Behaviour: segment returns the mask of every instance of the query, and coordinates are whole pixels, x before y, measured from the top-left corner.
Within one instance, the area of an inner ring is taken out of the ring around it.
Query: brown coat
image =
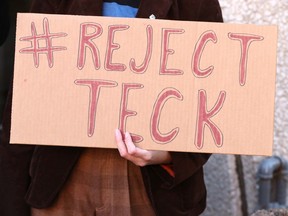
[[[6,0],[2,0],[0,3],[0,30],[1,28],[0,35],[0,46],[4,43],[8,35],[9,31],[10,22],[9,11],[8,1]]]
[[[30,216],[30,206],[38,208],[44,208],[50,205],[56,197],[69,175],[81,153],[82,148],[70,147],[29,146],[9,145],[11,109],[11,93],[10,91],[3,125],[4,129],[0,147],[0,216]],[[149,197],[157,215],[162,216],[193,216],[198,215],[205,209],[206,203],[206,191],[203,176],[203,166],[207,161],[210,155],[206,154],[171,152],[175,174],[175,178],[172,177],[158,165],[148,166],[141,168],[143,178],[147,193]],[[222,22],[222,15],[218,0],[142,0],[138,12],[137,17],[146,18],[153,14],[159,19]],[[89,15],[101,15],[102,7],[102,0],[35,0],[32,5],[31,12],[43,13]],[[28,118],[26,123],[29,124]]]

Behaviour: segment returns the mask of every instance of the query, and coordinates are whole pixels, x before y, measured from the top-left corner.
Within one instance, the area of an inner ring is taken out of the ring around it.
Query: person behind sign
[[[115,136],[118,149],[108,149],[46,146],[9,145],[11,113],[11,91],[7,103],[2,140],[0,148],[0,216],[7,216],[51,216],[63,216],[78,215],[84,216],[101,215],[150,216],[154,215],[165,216],[193,216],[198,215],[204,211],[206,204],[206,191],[203,176],[203,167],[211,154],[188,153],[157,151],[148,151],[135,146],[129,133],[122,137],[121,132],[116,129]],[[64,1],[36,0],[32,2],[31,12],[57,14],[120,16],[177,20],[200,21],[223,22],[218,0],[103,0],[70,0]]]

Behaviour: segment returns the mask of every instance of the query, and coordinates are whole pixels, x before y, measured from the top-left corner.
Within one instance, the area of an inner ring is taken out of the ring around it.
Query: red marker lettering
[[[116,43],[114,43],[114,35],[116,31],[122,31],[127,29],[130,27],[127,25],[111,25],[113,26],[109,26],[108,33],[108,38],[106,54],[105,59],[105,69],[109,71],[123,71],[127,68],[126,67],[124,64],[118,63],[112,63],[112,55],[114,50],[116,50],[120,49],[120,45]]]
[[[202,70],[200,68],[200,62],[201,58],[204,48],[207,43],[207,42],[211,40],[213,43],[217,43],[217,37],[214,31],[205,31],[200,37],[195,47],[195,49],[194,53],[192,57],[192,70],[195,76],[198,77],[206,77],[210,75],[213,71],[214,70],[214,66],[210,66],[206,69]]]
[[[146,71],[150,61],[152,53],[153,41],[153,30],[152,26],[148,25],[146,29],[147,35],[147,45],[146,54],[143,62],[140,66],[136,66],[135,60],[133,57],[130,61],[130,68],[132,72],[140,74],[144,73]]]
[[[204,138],[204,126],[208,126],[212,134],[216,146],[221,147],[223,143],[223,135],[221,131],[210,119],[211,118],[217,114],[221,109],[224,103],[226,95],[226,91],[221,91],[220,93],[217,101],[213,108],[209,111],[207,111],[207,99],[205,90],[201,89],[203,90],[199,90],[198,97],[199,102],[198,103],[197,124],[195,140],[195,146],[199,149],[203,148]]]
[[[169,132],[165,134],[162,134],[159,129],[159,125],[161,112],[167,100],[171,98],[175,98],[179,100],[183,100],[183,96],[182,95],[177,89],[171,88],[165,88],[159,95],[154,105],[154,106],[151,118],[151,124],[150,131],[152,139],[156,142],[160,144],[163,144],[171,142],[177,136],[179,132],[179,128],[178,127],[173,129]]]
[[[80,41],[78,55],[77,67],[81,70],[84,67],[86,58],[86,48],[89,48],[92,53],[92,56],[95,69],[99,69],[100,67],[100,62],[99,51],[97,47],[93,42],[92,39],[94,39],[98,37],[102,34],[103,30],[101,26],[101,25],[93,23],[84,23],[80,25]],[[88,28],[92,28],[96,31],[93,33],[88,34]]]
[[[240,41],[241,49],[240,68],[239,77],[240,81],[239,81],[241,86],[244,86],[246,82],[247,67],[248,57],[248,52],[250,45],[253,41],[260,41],[264,39],[264,37],[255,35],[241,34],[234,33],[230,33],[229,32],[228,37],[233,40],[238,40]]]
[[[173,49],[169,49],[169,39],[171,34],[180,34],[184,33],[184,30],[182,29],[163,29],[162,32],[162,44],[161,55],[160,70],[160,74],[165,75],[180,75],[184,73],[182,70],[178,69],[167,69],[168,56],[174,54],[174,50]]]
[[[75,84],[80,85],[88,86],[90,90],[89,95],[89,101],[88,120],[88,132],[87,132],[89,137],[93,136],[94,132],[95,126],[96,117],[98,100],[100,92],[101,87],[113,87],[117,86],[117,83],[113,81],[97,80],[75,80]]]
[[[139,89],[145,87],[141,84],[135,84],[123,83],[122,86],[122,94],[120,111],[120,115],[119,124],[120,124],[119,128],[122,132],[126,131],[126,121],[129,116],[133,116],[137,115],[137,113],[136,111],[132,111],[127,109],[128,99],[129,90],[132,89]],[[133,142],[138,143],[142,141],[143,141],[143,137],[139,135],[131,134],[131,135]]]

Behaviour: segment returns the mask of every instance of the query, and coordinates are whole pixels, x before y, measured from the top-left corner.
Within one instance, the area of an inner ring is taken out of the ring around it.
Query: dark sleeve
[[[31,156],[34,150],[34,146],[22,145],[15,145],[9,143],[10,137],[11,117],[12,97],[12,84],[7,99],[7,104],[4,112],[3,123],[3,128],[0,145],[0,210],[0,215],[3,216],[30,216],[30,208],[24,200],[25,194],[30,182],[29,171]]]
[[[4,42],[8,34],[9,30],[10,19],[9,16],[9,9],[7,0],[1,0],[0,3],[0,44],[1,46]]]
[[[219,3],[218,0],[202,0],[201,3],[198,16],[199,21],[214,22],[223,22],[223,20],[221,8]]]
[[[201,169],[203,168],[203,166],[208,160],[211,154],[195,153],[172,152],[171,152],[173,168],[175,176],[174,181],[174,186],[178,185],[179,184],[195,174],[196,173]]]
[[[61,0],[31,0],[30,12],[35,13],[42,13],[53,14],[57,13],[57,9],[59,5],[61,2]]]
[[[179,0],[178,2],[179,6],[180,14],[183,14],[181,19],[198,21],[217,22],[223,22],[222,14],[220,6],[218,0]],[[172,152],[171,153],[173,164],[174,174],[175,172],[174,186],[184,181],[192,176],[199,171],[208,160],[211,154],[194,153]]]
[[[25,197],[26,193],[30,183],[30,164],[31,160],[35,147],[30,145],[20,145],[10,144],[11,113],[12,103],[12,88],[13,84],[11,82],[10,90],[8,95],[5,109],[3,119],[3,130],[1,135],[0,150],[0,216],[30,216],[30,206],[26,204]],[[41,0],[36,0],[31,8],[31,12],[38,12],[42,11],[48,13],[52,10],[53,13],[51,5],[47,3],[49,1]],[[3,0],[1,0],[1,41],[3,35],[2,29],[2,21],[7,21],[8,18],[2,19],[2,12],[4,12],[2,6]],[[27,118],[27,124],[29,124],[29,120]],[[4,26],[8,24],[3,24]]]
[[[178,11],[179,17],[180,20],[193,21],[214,22],[223,22],[223,20],[221,8],[219,3],[218,0],[173,0],[177,2]]]

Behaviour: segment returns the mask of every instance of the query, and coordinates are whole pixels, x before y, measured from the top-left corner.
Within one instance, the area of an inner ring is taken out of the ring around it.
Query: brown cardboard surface
[[[38,14],[29,14],[19,13],[17,20],[17,27],[14,78],[11,137],[11,144],[26,144],[99,147],[115,148],[114,132],[116,128],[133,133],[138,146],[148,149],[177,151],[256,155],[272,155],[277,33],[277,26],[266,26],[159,20]]]

